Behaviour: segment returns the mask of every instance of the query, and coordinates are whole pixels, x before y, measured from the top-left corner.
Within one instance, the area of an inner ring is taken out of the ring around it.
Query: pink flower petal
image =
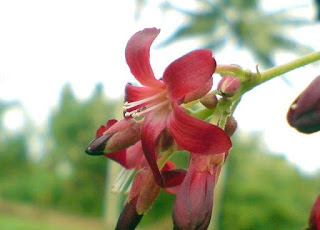
[[[144,163],[145,159],[142,147],[141,141],[139,141],[134,145],[132,146],[127,149],[127,157],[126,155],[127,168],[131,169],[132,168],[136,168]]]
[[[134,145],[126,149],[121,150],[113,153],[105,154],[105,156],[117,162],[125,168],[127,169],[131,169],[136,168],[142,164],[145,159],[142,148],[141,144],[141,140]]]
[[[213,82],[213,78],[210,78],[202,87],[187,94],[184,98],[183,103],[188,103],[201,98],[204,96],[211,90]]]
[[[209,50],[202,49],[204,50],[197,50],[189,53],[183,56],[172,63],[168,66],[163,75],[163,80],[165,83],[172,99],[175,100],[179,99],[192,92],[203,87],[203,85],[207,83],[212,76],[215,70],[216,66],[215,60],[212,56],[212,52]]]
[[[160,32],[160,30],[153,28],[148,28],[134,34],[128,42],[126,48],[125,52],[126,60],[131,72],[140,83],[145,86],[156,87],[163,86],[162,82],[157,80],[154,76],[152,69],[150,65],[150,47],[154,40]]]
[[[158,142],[161,133],[164,129],[166,125],[166,120],[168,116],[168,111],[162,110],[159,110],[148,113],[146,116],[142,127],[141,138],[142,145],[146,160],[147,160],[154,176],[156,182],[160,187],[164,187],[164,182],[161,174],[157,165],[157,159],[156,146]]]
[[[207,122],[200,120],[190,116],[183,111],[175,102],[173,105],[173,113],[170,114],[168,120],[168,127],[176,142],[181,148],[189,151],[194,153],[207,154],[217,154],[225,152],[229,150],[232,146],[231,141],[227,134],[220,128]]]
[[[129,83],[126,85],[125,92],[125,101],[128,102],[138,101],[154,95],[160,92],[160,90],[148,87],[143,87],[135,86]]]
[[[121,150],[113,153],[105,154],[104,156],[116,162],[117,162],[124,167],[128,169],[128,167],[126,161],[126,156],[127,152],[125,151],[128,149],[123,149]]]

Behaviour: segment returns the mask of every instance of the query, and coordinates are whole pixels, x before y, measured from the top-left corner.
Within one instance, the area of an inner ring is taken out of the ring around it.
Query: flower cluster
[[[214,109],[218,102],[216,95],[208,92],[212,89],[213,77],[216,67],[216,62],[210,50],[204,49],[192,51],[171,63],[164,71],[162,78],[156,79],[150,64],[150,47],[161,30],[150,28],[138,32],[132,36],[127,45],[125,53],[127,63],[134,77],[139,81],[142,86],[127,85],[125,91],[124,117],[121,121],[109,120],[105,126],[101,126],[96,133],[96,138],[87,146],[86,153],[92,155],[103,155],[119,163],[126,169],[136,169],[137,171],[132,182],[131,189],[120,217],[118,221],[116,229],[134,229],[138,224],[144,213],[148,211],[162,189],[176,195],[173,211],[173,220],[175,229],[206,229],[210,222],[213,203],[213,191],[223,164],[227,158],[231,145],[230,137],[235,130],[236,126],[235,120],[230,116],[226,121],[226,125],[221,128],[216,125],[194,117],[185,105],[198,99],[209,109]],[[174,163],[168,160],[169,156],[177,150],[187,150],[190,154],[189,169],[176,169]],[[240,86],[240,82],[237,78],[230,76],[219,85],[221,96],[232,97]]]

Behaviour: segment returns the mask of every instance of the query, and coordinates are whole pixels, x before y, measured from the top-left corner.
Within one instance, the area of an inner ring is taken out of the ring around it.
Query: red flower
[[[150,65],[149,58],[150,46],[161,30],[150,28],[138,32],[132,36],[127,45],[126,50],[126,60],[133,75],[144,87],[139,87],[128,84],[126,87],[126,99],[125,108],[127,117],[138,117],[145,115],[141,132],[141,140],[143,151],[158,185],[163,187],[165,184],[164,178],[158,168],[156,161],[158,157],[157,146],[159,140],[164,130],[168,130],[179,147],[196,154],[216,154],[225,152],[230,149],[231,145],[230,139],[224,131],[216,126],[189,116],[179,105],[202,97],[211,89],[212,83],[212,75],[215,71],[216,63],[210,50],[197,50],[183,56],[172,63],[167,67],[161,80],[156,79]]]
[[[312,230],[320,230],[320,195],[319,195],[312,208],[309,219],[309,229]]]

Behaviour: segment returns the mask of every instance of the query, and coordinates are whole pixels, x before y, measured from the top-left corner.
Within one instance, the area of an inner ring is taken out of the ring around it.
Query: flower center
[[[135,118],[135,117],[139,117],[149,112],[154,110],[165,106],[170,104],[170,101],[167,93],[167,89],[162,91],[149,97],[145,98],[141,100],[130,102],[125,102],[123,107],[125,112],[125,117],[127,117],[131,116]],[[134,108],[136,108],[134,110],[130,111],[127,110]]]

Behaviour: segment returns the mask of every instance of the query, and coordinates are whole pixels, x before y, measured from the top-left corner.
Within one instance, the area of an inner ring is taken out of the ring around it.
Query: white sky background
[[[155,6],[149,6],[138,22],[134,21],[134,1],[64,0],[49,1],[45,0],[12,0],[8,1],[0,0],[0,99],[7,100],[19,99],[39,128],[43,126],[52,110],[58,103],[61,88],[65,83],[70,82],[77,96],[84,99],[90,96],[97,82],[102,82],[109,97],[119,97],[123,95],[124,86],[128,81],[135,82],[125,62],[124,51],[128,39],[137,31],[146,27],[157,27],[162,29],[157,41],[160,41],[170,35],[173,30],[183,22],[182,18],[172,14],[163,15]],[[288,126],[285,118],[288,107],[295,98],[310,82],[313,78],[320,74],[320,65],[301,68],[286,75],[292,83],[292,87],[285,84],[283,80],[276,79],[263,85],[246,95],[239,107],[235,115],[241,129],[247,131],[264,131],[265,141],[274,152],[286,153],[287,158],[305,170],[310,172],[320,168],[320,160],[318,144],[320,134],[304,135],[297,132]],[[160,77],[166,66],[175,59],[197,47],[197,43],[190,41],[186,41],[165,48],[157,49],[153,48],[151,52],[151,63],[156,74]],[[254,71],[256,63],[247,52],[231,46],[218,53],[214,53],[218,63],[225,64],[237,64]],[[288,0],[278,1],[264,0],[262,6],[267,10],[273,10],[305,4],[306,8],[299,8],[299,14],[311,19],[314,14],[311,0]],[[320,37],[319,26],[308,29],[302,29],[294,34],[299,40],[320,50]],[[19,125],[19,116],[12,112],[5,117],[9,128],[14,128]],[[295,56],[287,54],[280,54],[276,56],[278,64],[292,60]],[[185,0],[182,6],[187,7],[193,1]]]

